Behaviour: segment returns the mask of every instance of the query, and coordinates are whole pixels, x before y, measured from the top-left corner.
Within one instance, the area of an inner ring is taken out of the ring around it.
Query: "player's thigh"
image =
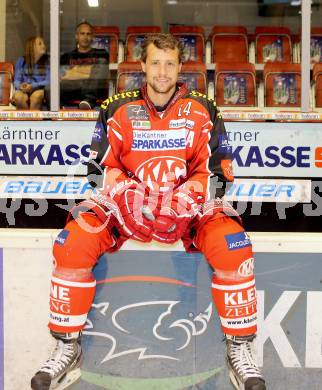
[[[57,266],[69,268],[90,268],[94,266],[101,255],[110,249],[113,244],[113,240],[107,229],[103,227],[101,222],[95,215],[83,213],[80,219],[73,220],[67,223],[65,227],[58,235],[54,243],[53,250],[54,258]]]
[[[210,220],[198,230],[195,242],[198,248],[205,256],[207,260],[213,269],[218,269],[230,271],[236,270],[243,263],[249,259],[253,258],[252,246],[249,237],[241,225],[233,218],[226,216]]]

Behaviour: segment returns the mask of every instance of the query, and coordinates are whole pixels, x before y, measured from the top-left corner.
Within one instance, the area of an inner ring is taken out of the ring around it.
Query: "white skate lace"
[[[235,339],[229,341],[228,354],[232,364],[232,368],[244,379],[251,377],[262,377],[261,373],[257,365],[252,356],[251,341],[248,340],[235,338]]]
[[[56,377],[59,374],[64,371],[73,363],[76,357],[76,353],[77,345],[74,343],[65,343],[61,340],[57,340],[56,346],[51,356],[45,363],[41,368],[40,371],[49,373],[52,378]]]

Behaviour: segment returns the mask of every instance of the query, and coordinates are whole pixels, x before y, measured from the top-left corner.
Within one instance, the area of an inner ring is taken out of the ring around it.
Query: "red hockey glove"
[[[183,235],[192,219],[198,214],[199,208],[197,201],[197,194],[190,191],[182,187],[177,188],[174,192],[164,195],[161,205],[157,213],[156,219],[153,226],[154,228],[153,238],[159,242],[173,243],[179,240]]]
[[[109,189],[107,194],[97,193],[90,198],[100,205],[103,206],[107,213],[111,213],[116,218],[118,227],[126,237],[141,241],[148,242],[152,240],[152,222],[142,215],[142,206],[147,202],[145,191],[145,186],[143,183],[139,183],[131,179],[126,179],[117,183],[116,185]]]
[[[215,218],[219,218],[226,215],[235,219],[242,227],[243,225],[241,218],[236,210],[232,206],[230,203],[220,198],[215,198],[204,203],[201,207],[197,217],[198,223],[198,227],[200,228],[210,220]]]
[[[125,234],[132,238],[140,241],[149,242],[152,240],[152,236],[153,222],[143,213],[145,205],[147,202],[145,191],[140,188],[140,185],[135,188],[130,188],[124,191],[120,197],[118,203],[119,209],[124,221],[123,230]]]
[[[119,208],[120,199],[125,191],[130,188],[136,188],[138,184],[135,180],[130,179],[126,179],[122,181],[118,181],[114,186],[109,186],[104,189],[99,190],[91,196],[90,201],[93,201],[101,207],[103,211],[107,215],[114,215],[120,226],[124,225],[124,221]]]
[[[138,182],[130,178],[125,180],[119,181],[111,188],[108,189],[108,195],[117,203],[118,203],[123,194],[127,189],[131,188],[133,189],[137,188],[137,187],[139,183]]]

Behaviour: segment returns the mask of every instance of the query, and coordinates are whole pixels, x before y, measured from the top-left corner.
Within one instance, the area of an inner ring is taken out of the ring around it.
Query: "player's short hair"
[[[158,33],[154,34],[147,34],[144,41],[142,45],[141,61],[145,63],[147,58],[147,48],[151,43],[159,49],[169,49],[173,50],[177,48],[178,49],[179,63],[182,63],[184,58],[183,52],[184,50],[182,43],[171,34]]]
[[[77,32],[80,26],[85,25],[89,26],[91,29],[92,31],[93,29],[93,25],[85,20],[83,21],[82,21],[79,23],[77,25],[75,29],[75,32]]]

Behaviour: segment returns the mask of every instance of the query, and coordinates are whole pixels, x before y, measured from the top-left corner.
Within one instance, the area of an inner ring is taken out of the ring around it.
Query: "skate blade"
[[[236,377],[232,371],[230,369],[229,371],[229,377],[232,383],[236,390],[244,390],[244,389],[243,385],[242,387],[239,386],[238,381],[236,378]]]
[[[62,390],[67,388],[72,384],[78,380],[81,376],[81,372],[80,368],[75,368],[75,369],[67,373],[63,380],[55,387],[54,386],[53,390]]]

